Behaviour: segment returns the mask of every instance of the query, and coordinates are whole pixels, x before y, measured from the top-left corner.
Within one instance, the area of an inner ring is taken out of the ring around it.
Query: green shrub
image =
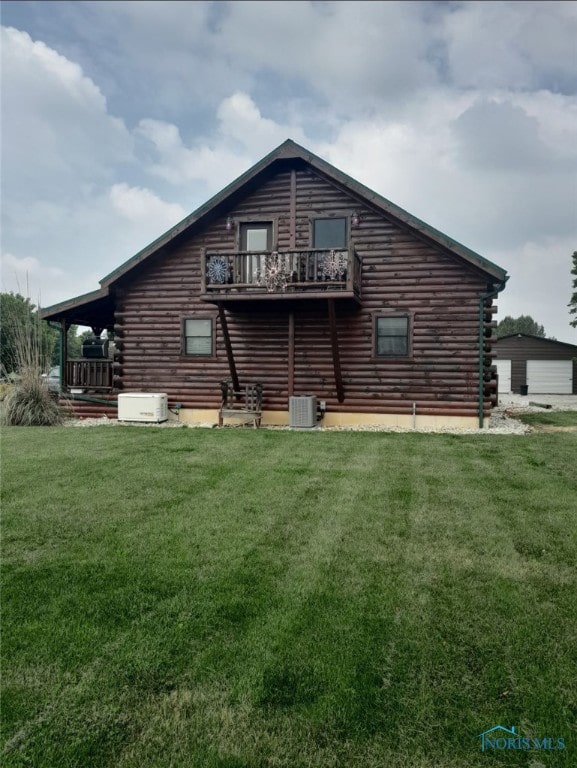
[[[24,371],[20,382],[12,387],[5,397],[3,403],[2,422],[9,426],[53,426],[62,423],[62,415],[57,402],[51,395],[46,386],[33,369]]]

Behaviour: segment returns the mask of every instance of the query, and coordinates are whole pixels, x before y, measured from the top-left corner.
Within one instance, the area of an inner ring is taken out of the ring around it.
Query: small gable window
[[[240,250],[251,252],[264,252],[272,250],[272,223],[268,222],[262,223],[243,223],[240,227]]]
[[[184,324],[184,351],[186,355],[205,356],[209,356],[213,354],[213,322],[211,318],[196,318],[192,319],[185,319]]]
[[[381,316],[376,318],[376,355],[379,357],[401,357],[409,355],[409,318],[406,316]]]
[[[345,218],[321,218],[313,220],[313,240],[312,247],[316,249],[345,249],[347,246],[347,223]]]

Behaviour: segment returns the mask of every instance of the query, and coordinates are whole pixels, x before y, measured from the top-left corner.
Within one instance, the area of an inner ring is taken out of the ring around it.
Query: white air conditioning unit
[[[165,422],[168,418],[168,407],[167,394],[163,393],[124,393],[118,395],[118,421],[125,421],[148,422],[154,423]]]
[[[311,428],[316,426],[317,420],[316,411],[317,413],[317,398],[313,395],[307,395],[303,396],[291,396],[289,402],[289,426],[297,428]]]

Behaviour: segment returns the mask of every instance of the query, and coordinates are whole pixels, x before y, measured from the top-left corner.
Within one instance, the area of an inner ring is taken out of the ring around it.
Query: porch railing
[[[73,388],[78,388],[103,391],[112,389],[112,360],[101,360],[71,359],[66,362],[65,373],[64,387],[68,389]]]
[[[358,297],[361,292],[361,261],[357,253],[352,249],[315,249],[263,252],[205,253],[202,262],[202,293],[225,293],[230,291],[263,294],[339,291],[353,292]]]

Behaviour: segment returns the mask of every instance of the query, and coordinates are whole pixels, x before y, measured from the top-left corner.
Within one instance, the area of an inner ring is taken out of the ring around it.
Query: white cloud
[[[573,3],[549,2],[469,2],[454,4],[443,18],[448,63],[452,80],[459,87],[479,89],[509,88],[513,90],[539,90],[545,88],[555,91],[568,92],[573,91],[577,82],[577,66],[575,40],[577,36],[577,6]]]
[[[384,2],[295,2],[291,0],[227,2],[148,2],[76,3],[50,9],[56,17],[44,25],[69,58],[79,61],[87,72],[103,84],[115,109],[130,114],[135,124],[143,115],[170,122],[194,120],[205,131],[204,110],[213,109],[232,92],[240,91],[275,101],[275,120],[290,112],[290,103],[306,95],[323,101],[323,107],[344,116],[362,110],[372,113],[384,103],[399,108],[419,92],[439,82],[439,28],[433,4]]]
[[[425,23],[423,6],[418,3],[379,3],[358,1],[325,3],[299,2],[253,2],[231,3],[227,14],[221,25],[221,43],[247,68],[271,72],[293,80],[297,79],[313,92],[325,99],[332,109],[350,115],[360,108],[371,113],[377,111],[382,103],[410,99],[415,92],[438,82],[436,67],[429,54],[436,42],[436,24]],[[255,45],[255,30],[259,40]]]
[[[44,307],[51,305],[65,299],[88,291],[86,274],[78,275],[64,270],[59,267],[48,265],[33,256],[18,257],[10,253],[1,253],[0,258],[1,288],[2,292],[14,292],[28,298],[37,306]],[[92,277],[93,289],[97,287],[95,273]]]
[[[302,129],[297,125],[285,126],[263,116],[253,99],[245,93],[237,92],[223,100],[218,107],[216,114],[218,123],[217,132],[210,137],[198,137],[190,148],[186,146],[176,125],[162,121],[147,119],[140,120],[136,133],[154,148],[155,160],[148,168],[149,172],[175,185],[184,185],[192,181],[203,182],[205,196],[210,196],[235,179],[256,161],[272,150],[290,136],[298,141],[306,141]]]
[[[110,198],[113,208],[129,221],[139,224],[152,221],[161,230],[167,229],[185,217],[187,212],[178,204],[167,203],[162,200],[149,189],[137,187],[131,187],[125,183],[120,183],[112,186],[110,190]]]
[[[75,101],[82,102],[92,102],[97,105],[97,109],[101,111],[105,109],[105,99],[99,89],[89,78],[85,77],[79,65],[67,59],[50,48],[41,41],[33,41],[28,34],[10,27],[1,27],[2,47],[6,52],[6,62],[8,66],[7,77],[7,82],[13,82],[13,77],[20,75],[24,69],[27,73],[41,73],[41,82],[37,83],[36,97],[46,93],[42,81],[50,80],[64,88]],[[35,81],[30,77],[29,86]]]
[[[148,168],[148,172],[167,181],[173,185],[185,185],[192,181],[202,182],[204,194],[209,195],[219,190],[246,169],[247,163],[246,155],[239,157],[238,153],[224,146],[211,147],[202,141],[195,142],[196,146],[190,148],[184,145],[178,127],[172,124],[152,119],[142,119],[136,130],[139,136],[151,144],[154,150],[155,159]]]
[[[491,100],[478,100],[455,121],[454,134],[458,144],[458,153],[462,162],[470,168],[476,167],[485,171],[528,172],[538,169],[545,170],[553,158],[538,135],[538,122],[536,118],[528,115],[519,107],[513,105],[509,102],[498,102]]]
[[[296,141],[305,141],[303,131],[298,124],[288,125],[280,124],[271,119],[264,117],[254,101],[247,93],[237,92],[223,100],[217,109],[217,116],[219,123],[218,129],[220,134],[226,141],[231,140],[236,141],[249,156],[263,156],[280,144],[290,136]]]
[[[31,256],[19,258],[9,253],[1,253],[0,258],[2,275],[5,276],[11,274],[15,276],[15,281],[24,291],[26,284],[26,280],[30,277],[42,279],[61,279],[64,275],[64,271],[57,267],[52,267],[44,265],[36,258]]]
[[[79,66],[50,49],[44,43],[33,41],[27,33],[3,27],[1,31],[2,65],[2,143],[3,187],[9,191],[8,201],[32,194],[48,200],[77,198],[79,186],[96,184],[111,176],[115,163],[132,161],[132,140],[122,121],[106,112],[106,100],[97,86],[83,74]]]
[[[2,138],[3,170],[2,241],[6,254],[3,259],[3,289],[17,291],[28,283],[33,296],[42,290],[44,304],[56,302],[97,288],[99,279],[186,215],[180,204],[166,201],[155,191],[128,183],[124,176],[138,174],[133,154],[134,140],[122,121],[108,113],[106,101],[98,86],[75,64],[42,43],[33,41],[28,34],[11,28],[2,28],[3,85]]]
[[[226,55],[226,49],[219,37],[219,18],[227,12],[227,3],[140,1],[51,5],[51,21],[43,21],[47,36],[68,57],[81,63],[84,69],[104,87],[114,110],[130,116],[130,122],[135,124],[144,116],[167,120],[184,115],[198,119],[204,109],[214,107],[232,87],[249,88],[254,80],[249,73]]]

